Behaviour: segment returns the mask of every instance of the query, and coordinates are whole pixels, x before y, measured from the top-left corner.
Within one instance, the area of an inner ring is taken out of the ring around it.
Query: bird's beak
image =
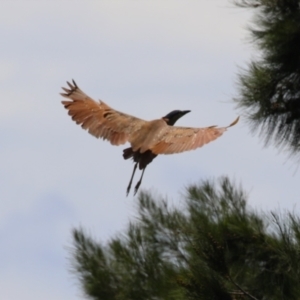
[[[188,110],[185,110],[187,111],[182,111],[182,115],[184,115],[192,111]]]

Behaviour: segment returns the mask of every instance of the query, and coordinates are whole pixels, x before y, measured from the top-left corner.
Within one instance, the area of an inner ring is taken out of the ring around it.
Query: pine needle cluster
[[[206,181],[188,188],[184,198],[186,205],[180,209],[170,207],[164,199],[154,199],[149,192],[139,194],[137,217],[136,221],[131,223],[123,234],[104,244],[95,241],[81,229],[73,231],[74,243],[71,262],[86,295],[95,300],[164,299],[168,300],[201,299],[229,300],[234,299],[299,299],[300,295],[299,283],[300,279],[300,223],[298,217],[291,214],[284,216],[271,212],[267,214],[254,212],[247,205],[247,197],[241,188],[237,188],[225,177],[217,181]]]
[[[259,48],[259,55],[249,64],[247,69],[241,72],[239,76],[239,95],[235,99],[239,107],[245,114],[251,126],[254,131],[259,131],[264,138],[266,145],[273,141],[280,149],[287,148],[292,155],[299,154],[300,146],[300,0],[236,0],[235,3],[239,6],[254,9],[254,17],[253,24],[250,28],[253,44]]]

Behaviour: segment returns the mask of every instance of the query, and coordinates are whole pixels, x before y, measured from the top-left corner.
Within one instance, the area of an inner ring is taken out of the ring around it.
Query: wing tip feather
[[[240,118],[240,116],[238,116],[231,124],[226,127],[227,128],[231,127],[237,124]]]

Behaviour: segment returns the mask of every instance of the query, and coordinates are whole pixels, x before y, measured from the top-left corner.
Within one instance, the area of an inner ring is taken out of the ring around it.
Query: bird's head
[[[164,120],[165,120],[168,125],[173,126],[177,120],[183,116],[184,115],[190,112],[190,110],[181,111],[179,110],[175,110],[171,112],[162,118]]]

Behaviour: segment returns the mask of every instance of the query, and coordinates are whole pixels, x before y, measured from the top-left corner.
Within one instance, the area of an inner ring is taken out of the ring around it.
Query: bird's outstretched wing
[[[62,103],[67,110],[69,114],[76,123],[81,125],[83,129],[87,129],[89,133],[98,138],[108,139],[112,145],[120,145],[126,143],[127,141],[131,142],[132,135],[142,127],[147,121],[117,111],[110,107],[102,101],[97,102],[84,93],[77,85],[73,79],[72,84],[67,82],[69,88],[61,88],[66,92],[60,94],[69,100],[62,101]]]
[[[167,126],[161,130],[155,140],[155,142],[148,148],[155,154],[169,154],[178,153],[195,149],[201,147],[206,144],[216,139],[222,135],[226,130],[228,128],[234,125],[238,122],[239,118],[238,118],[227,127],[218,127],[214,126],[203,128],[191,128],[185,127]]]

